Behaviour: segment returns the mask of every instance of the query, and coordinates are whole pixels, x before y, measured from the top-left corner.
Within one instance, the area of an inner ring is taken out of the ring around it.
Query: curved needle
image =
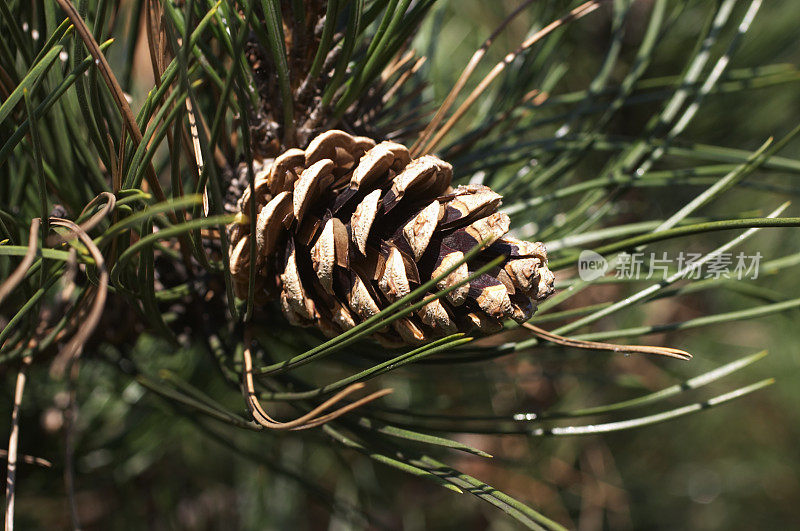
[[[270,416],[259,402],[254,386],[253,367],[251,350],[248,345],[243,352],[244,369],[243,378],[243,390],[248,407],[257,423],[266,428],[280,430],[302,430],[317,427],[368,403],[393,392],[393,389],[384,389],[377,391],[327,414],[320,415],[325,411],[352,393],[366,386],[362,383],[354,383],[334,395],[307,413],[291,421],[283,422],[277,421]]]
[[[79,226],[83,231],[88,233],[94,227],[113,210],[116,204],[116,198],[111,192],[102,192],[95,197],[85,206],[80,215],[79,219],[102,199],[106,199],[105,203],[98,212],[94,214],[86,221]],[[61,235],[51,235],[47,240],[47,244],[51,246],[76,238],[79,235],[74,231]]]
[[[634,353],[659,355],[689,361],[693,356],[685,351],[668,347],[649,346],[641,345],[623,345],[579,340],[557,335],[529,323],[522,323],[522,326],[533,332],[538,337],[549,342],[564,346],[586,349],[603,350],[624,353]]]
[[[99,275],[98,285],[92,306],[86,318],[77,332],[58,355],[51,366],[51,374],[58,377],[62,375],[70,362],[79,356],[82,349],[99,322],[106,300],[109,281],[109,276],[102,253],[88,234],[79,226],[72,221],[60,218],[50,217],[50,226],[57,226],[69,229],[85,245],[93,259]]]
[[[4,300],[6,296],[14,290],[14,289],[24,277],[34,260],[37,253],[38,238],[38,234],[41,221],[39,217],[31,220],[28,248],[21,262],[11,275],[0,285],[0,304]]]

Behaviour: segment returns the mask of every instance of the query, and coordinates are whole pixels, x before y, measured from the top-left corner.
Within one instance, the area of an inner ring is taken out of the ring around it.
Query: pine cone
[[[544,244],[503,237],[509,228],[509,217],[497,211],[502,197],[484,185],[467,185],[451,189],[452,167],[434,155],[412,160],[406,147],[393,142],[376,142],[333,129],[314,138],[306,150],[290,149],[273,160],[259,161],[252,198],[248,187],[237,202],[242,215],[228,228],[231,239],[230,266],[237,296],[245,299],[248,287],[251,201],[255,201],[256,223],[256,304],[279,297],[282,310],[292,324],[317,327],[330,337],[351,328],[454,265],[483,240],[489,240],[480,253],[437,284],[442,290],[463,280],[473,271],[501,254],[507,259],[499,266],[380,331],[375,338],[388,345],[413,344],[455,332],[500,330],[502,319],[528,320],[542,300],[553,292],[554,276],[548,268]]]

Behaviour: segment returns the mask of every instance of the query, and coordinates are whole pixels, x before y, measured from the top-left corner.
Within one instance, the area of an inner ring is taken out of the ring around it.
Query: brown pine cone
[[[238,298],[248,294],[251,200],[256,203],[256,304],[279,298],[283,312],[292,324],[317,327],[330,337],[353,327],[454,265],[482,241],[489,240],[481,252],[436,285],[442,290],[468,277],[470,273],[500,255],[507,257],[504,263],[377,333],[376,338],[388,345],[412,344],[459,331],[498,331],[507,317],[520,322],[529,319],[539,303],[553,292],[554,275],[548,268],[544,244],[503,237],[509,228],[509,217],[497,211],[502,197],[484,185],[467,185],[451,189],[452,166],[436,157],[426,155],[412,161],[407,148],[394,142],[380,142],[332,129],[314,138],[305,150],[291,149],[274,159],[258,162],[252,198],[247,187],[238,203],[241,214],[229,228],[231,240],[230,265]]]

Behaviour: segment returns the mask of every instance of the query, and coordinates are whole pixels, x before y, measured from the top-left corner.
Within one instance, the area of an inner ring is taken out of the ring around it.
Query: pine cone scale
[[[351,217],[352,238],[358,249],[362,255],[366,256],[366,248],[367,242],[372,225],[377,217],[381,192],[379,188],[370,193],[359,203]]]

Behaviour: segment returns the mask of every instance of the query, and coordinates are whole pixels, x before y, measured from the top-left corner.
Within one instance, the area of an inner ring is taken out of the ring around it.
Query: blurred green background
[[[492,373],[496,387],[485,391],[489,409],[504,413],[507,404],[529,396],[531,403],[554,402],[562,406],[594,405],[656,389],[703,372],[750,353],[768,348],[770,355],[715,389],[724,390],[772,376],[777,384],[730,404],[659,425],[602,436],[546,439],[517,436],[471,436],[462,440],[496,456],[490,461],[467,455],[449,455],[451,464],[498,487],[568,526],[583,529],[788,529],[800,525],[800,373],[798,310],[759,319],[649,336],[643,342],[686,349],[696,355],[690,363],[576,352],[532,354],[475,365],[462,373]],[[80,408],[75,434],[76,504],[85,529],[349,529],[357,527],[419,529],[514,529],[515,523],[489,505],[345,453],[332,452],[323,434],[255,436],[246,432],[220,439],[225,427],[198,424],[102,360],[120,353],[98,351],[87,354],[76,389]],[[21,420],[21,451],[52,460],[52,470],[22,464],[18,475],[17,528],[70,528],[64,481],[64,422],[69,390],[66,383],[49,383],[46,366],[32,371]],[[708,97],[682,140],[754,150],[770,136],[780,137],[796,125],[800,110],[800,84],[793,82]],[[435,52],[427,64],[431,95],[441,101],[475,49],[517,4],[511,1],[444,0],[426,24],[437,24]],[[797,65],[800,58],[800,3],[788,0],[766,2],[729,68],[785,63]],[[594,76],[610,41],[610,11],[605,8],[568,27],[564,58],[570,69],[552,92],[558,94],[584,89]],[[215,396],[227,396],[232,409],[243,409],[237,389],[225,389],[208,354],[198,348],[174,351],[156,339],[143,335],[130,355],[155,373],[161,368],[173,370]],[[726,292],[703,293],[649,304],[644,311],[601,321],[600,330],[667,322],[747,307],[747,297]],[[681,15],[662,39],[645,78],[680,74],[713,2],[683,2]],[[396,391],[389,403],[396,407],[420,405],[416,387],[422,370],[427,380],[440,381],[439,406],[457,408],[463,388],[436,365],[406,368],[384,378]],[[629,196],[619,220],[669,216],[697,193],[698,188],[676,187],[672,193],[639,191]],[[748,188],[733,191],[707,209],[712,216],[751,210],[763,215],[797,193],[768,194]],[[795,229],[766,229],[743,247],[768,259],[800,251],[800,240]],[[639,1],[629,19],[621,60],[611,82],[618,82],[631,67],[651,2]],[[537,12],[517,19],[496,41],[483,64],[483,72],[524,39]],[[647,102],[621,110],[610,129],[634,137],[661,102]],[[764,279],[758,285],[790,298],[800,296],[795,268]],[[674,245],[655,246],[653,250],[705,252],[726,240],[724,235],[706,235]],[[610,286],[589,291],[582,303],[619,299],[628,288]],[[10,419],[14,374],[5,372],[0,418]],[[789,176],[774,172],[753,177],[797,190]],[[143,67],[134,104],[153,85]],[[798,157],[800,145],[794,141],[780,155]],[[544,11],[556,17],[564,8],[552,1]],[[422,54],[432,44],[423,35],[417,44]],[[786,215],[798,215],[798,205],[791,205]],[[592,166],[579,168],[591,179]]]

